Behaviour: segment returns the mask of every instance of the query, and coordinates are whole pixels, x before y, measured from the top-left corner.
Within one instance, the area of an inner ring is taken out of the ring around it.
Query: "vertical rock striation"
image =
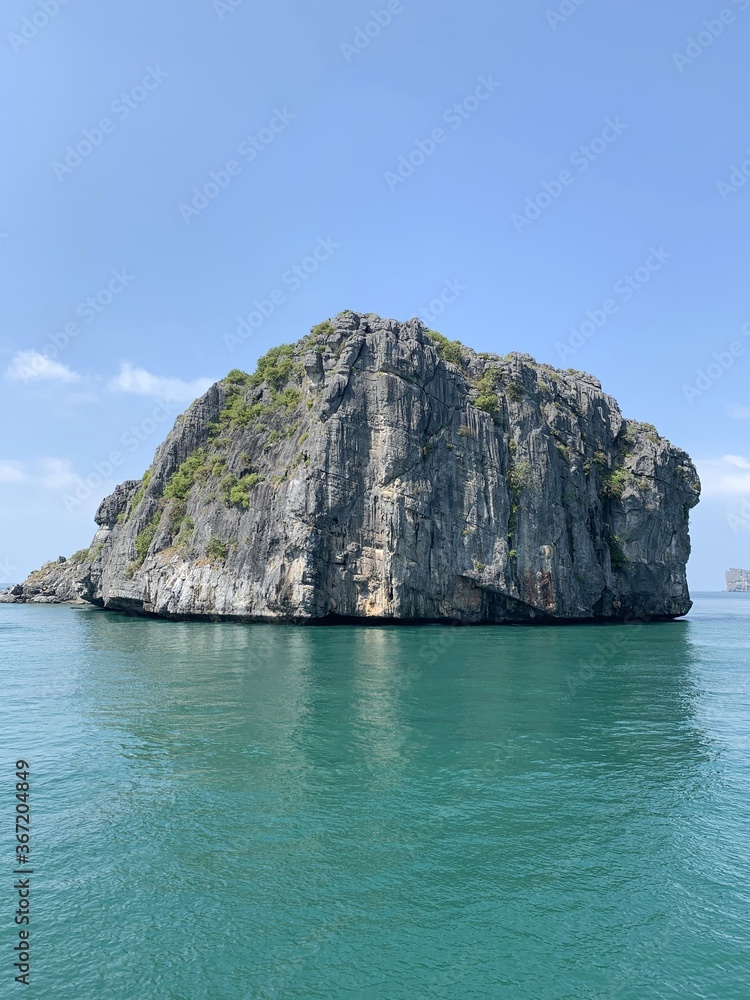
[[[347,312],[315,328],[306,339],[269,351],[252,377],[236,371],[209,389],[175,424],[142,482],[124,483],[97,511],[99,530],[79,584],[84,598],[103,607],[140,614],[275,621],[366,620],[492,622],[541,622],[679,617],[691,608],[685,572],[689,551],[688,516],[701,488],[691,459],[648,425],[624,419],[616,403],[589,374],[557,370],[524,354],[480,354],[428,331],[418,319],[403,323]]]

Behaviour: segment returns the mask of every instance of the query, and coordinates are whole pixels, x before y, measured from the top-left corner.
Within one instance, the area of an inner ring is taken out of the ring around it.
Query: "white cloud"
[[[69,459],[53,458],[44,458],[39,461],[40,471],[39,482],[45,489],[54,490],[70,489],[79,483],[80,478],[74,471],[73,464]]]
[[[155,375],[142,368],[137,368],[124,361],[121,365],[118,376],[110,380],[108,386],[109,390],[156,397],[168,402],[191,402],[202,394],[212,385],[214,380],[203,378],[187,381],[177,378],[164,377]]]
[[[735,455],[725,455],[721,459],[701,461],[696,463],[702,485],[702,496],[729,497],[741,495],[750,495],[750,461],[743,456]]]
[[[728,408],[728,412],[730,416],[736,419],[750,419],[750,406],[748,406],[737,404],[730,404]]]
[[[17,482],[23,481],[26,477],[18,462],[4,460],[0,460],[0,483]]]
[[[72,461],[66,458],[52,457],[44,457],[37,460],[31,460],[25,463],[14,461],[0,460],[0,483],[26,483],[49,490],[56,491],[73,488],[82,481],[75,471]]]
[[[47,358],[39,352],[32,350],[19,352],[15,355],[5,373],[6,380],[23,381],[57,380],[66,383],[71,383],[79,380],[80,376],[63,364]]]

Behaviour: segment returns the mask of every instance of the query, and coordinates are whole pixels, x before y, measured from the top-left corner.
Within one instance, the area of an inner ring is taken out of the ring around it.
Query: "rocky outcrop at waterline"
[[[595,378],[579,371],[560,371],[522,354],[479,354],[426,329],[418,319],[403,323],[347,312],[315,327],[305,339],[269,351],[253,376],[234,370],[179,417],[142,480],[124,483],[98,509],[98,533],[79,575],[78,588],[85,600],[108,609],[167,617],[305,622],[362,621],[544,622],[678,617],[691,608],[685,572],[689,551],[688,514],[699,498],[699,478],[688,455],[661,437],[652,426],[626,419]]]
[[[81,602],[80,592],[81,586],[80,582],[84,567],[89,558],[89,549],[77,553],[69,559],[60,556],[56,561],[48,562],[38,570],[32,572],[22,584],[16,584],[0,592],[0,603],[27,603],[44,604],[77,603]]]

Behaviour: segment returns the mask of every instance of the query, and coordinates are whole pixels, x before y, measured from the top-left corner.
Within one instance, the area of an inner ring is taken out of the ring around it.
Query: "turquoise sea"
[[[0,996],[44,998],[330,1000],[474,1000],[587,1000],[660,998],[746,1000],[750,995],[750,595],[703,594],[686,621],[651,625],[539,628],[311,628],[173,623],[132,619],[85,608],[0,605],[0,770],[0,954]],[[31,988],[13,982],[15,760],[31,763]]]

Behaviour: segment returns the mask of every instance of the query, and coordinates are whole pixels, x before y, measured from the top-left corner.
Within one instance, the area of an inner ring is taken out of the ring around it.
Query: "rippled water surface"
[[[749,1000],[750,981],[750,595],[700,595],[688,620],[669,624],[554,628],[308,628],[171,623],[130,619],[85,608],[0,606],[1,705],[0,846],[4,860],[0,995],[56,998],[260,998],[588,1000],[664,997]],[[32,988],[12,982],[12,781],[17,757],[32,762],[33,853]]]

